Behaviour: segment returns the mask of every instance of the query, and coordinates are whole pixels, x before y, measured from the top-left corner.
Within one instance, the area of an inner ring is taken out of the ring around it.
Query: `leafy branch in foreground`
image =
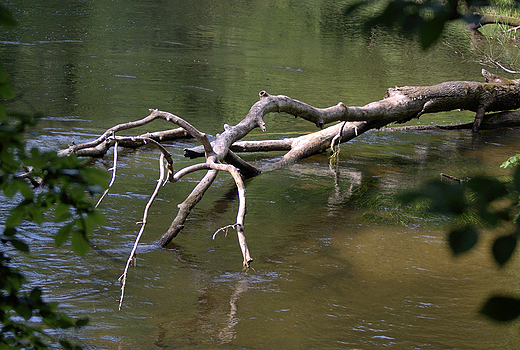
[[[416,190],[403,193],[399,197],[400,201],[406,205],[419,201],[426,202],[430,212],[448,215],[457,220],[460,224],[450,230],[448,234],[449,247],[456,256],[472,249],[478,241],[479,235],[479,225],[474,222],[469,223],[463,217],[475,217],[477,222],[489,228],[506,227],[510,233],[496,238],[492,246],[492,255],[496,263],[502,268],[509,261],[515,251],[520,231],[520,222],[518,218],[518,213],[520,186],[520,167],[516,167],[511,182],[503,182],[491,177],[479,176],[457,183],[435,180],[429,181]],[[504,295],[492,295],[485,303],[479,312],[497,321],[509,321],[520,317],[520,298]]]
[[[22,237],[24,222],[30,221],[41,225],[48,217],[46,213],[54,213],[54,221],[63,225],[55,237],[56,243],[59,247],[72,235],[72,248],[77,254],[84,255],[89,248],[88,237],[92,230],[93,224],[103,223],[103,216],[95,210],[88,194],[100,193],[106,181],[106,173],[100,170],[88,167],[76,157],[59,158],[55,152],[42,152],[35,148],[29,150],[25,141],[26,130],[36,124],[38,116],[15,113],[9,113],[3,101],[14,98],[14,94],[7,75],[0,64],[0,194],[15,203],[3,222],[3,229],[0,235],[0,349],[50,349],[49,342],[58,342],[64,349],[82,349],[63,339],[57,341],[46,332],[45,328],[60,329],[76,328],[86,325],[88,320],[83,318],[74,320],[63,313],[57,311],[57,304],[45,301],[39,288],[32,288],[22,273],[13,268],[8,253],[17,250],[25,253],[29,252],[29,245]],[[15,24],[8,12],[0,6],[0,24]]]
[[[417,35],[423,49],[427,49],[438,41],[447,23],[457,20],[462,19],[469,23],[478,23],[479,16],[473,13],[471,9],[486,7],[490,5],[489,0],[449,0],[445,1],[435,0],[426,0],[422,1],[408,0],[392,0],[388,1],[374,0],[360,0],[345,8],[344,16],[349,16],[360,8],[376,5],[377,6],[384,5],[384,9],[364,22],[365,31],[369,32],[372,28],[376,27],[395,28],[405,35]]]
[[[56,304],[45,302],[39,289],[35,288],[26,293],[21,291],[29,289],[28,282],[21,273],[12,268],[6,252],[12,250],[9,245],[21,252],[29,252],[29,245],[20,237],[23,230],[20,225],[27,220],[41,225],[46,219],[46,213],[53,211],[54,221],[63,225],[55,237],[56,244],[60,246],[72,235],[72,249],[80,255],[84,255],[89,248],[88,237],[92,230],[93,225],[103,223],[103,216],[95,210],[88,195],[102,191],[101,184],[105,182],[106,174],[100,170],[88,167],[76,157],[59,158],[54,152],[41,152],[36,148],[26,151],[24,135],[27,128],[34,125],[36,121],[36,117],[19,114],[7,114],[4,109],[0,115],[0,192],[16,204],[11,210],[3,223],[4,228],[0,236],[1,249],[0,254],[0,348],[46,349],[47,345],[43,342],[42,337],[47,337],[44,331],[32,321],[42,322],[46,327],[63,329],[83,326],[88,320],[82,319],[74,321],[64,314],[56,312]],[[73,348],[65,341],[60,341],[65,348]]]

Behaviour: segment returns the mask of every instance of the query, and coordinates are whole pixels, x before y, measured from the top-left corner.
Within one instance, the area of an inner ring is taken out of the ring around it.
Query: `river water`
[[[454,259],[445,242],[446,218],[426,219],[395,204],[394,193],[445,173],[460,177],[478,174],[509,175],[498,165],[520,149],[518,130],[508,129],[472,135],[467,132],[398,132],[372,131],[343,146],[337,163],[331,163],[328,154],[314,156],[288,168],[264,174],[247,182],[246,233],[255,271],[241,272],[241,256],[233,232],[210,239],[215,230],[235,221],[237,202],[231,178],[223,173],[189,217],[185,227],[168,249],[155,249],[153,243],[167,229],[180,203],[202,175],[194,173],[181,182],[164,186],[150,212],[149,223],[137,254],[137,266],[131,268],[122,310],[118,311],[119,278],[137,232],[144,207],[156,183],[158,153],[148,149],[121,152],[117,180],[102,208],[108,223],[96,229],[91,241],[97,247],[80,259],[68,247],[54,248],[55,224],[25,225],[23,233],[33,250],[28,256],[11,253],[17,266],[29,276],[32,284],[43,288],[49,300],[56,301],[71,315],[91,318],[88,326],[65,335],[91,349],[518,349],[520,341],[518,324],[494,324],[476,313],[486,296],[498,291],[518,293],[518,258],[499,270],[490,259],[491,233],[483,234],[476,250]],[[216,1],[86,0],[73,2],[20,0],[6,3],[20,23],[20,27],[3,31],[0,41],[0,55],[19,95],[8,108],[25,111],[43,111],[45,116],[28,141],[39,148],[57,150],[73,142],[92,140],[110,126],[146,116],[150,107],[176,113],[204,132],[214,134],[243,118],[261,90],[286,95],[323,108],[342,101],[348,105],[362,105],[381,98],[389,87],[405,85],[430,85],[449,80],[481,80],[478,56],[468,50],[472,43],[460,24],[450,26],[439,44],[424,53],[414,40],[380,30],[368,36],[360,34],[360,20],[373,12],[366,9],[348,19],[341,14],[348,2],[316,1]],[[316,126],[284,115],[273,114],[266,117],[267,132],[254,131],[247,140],[288,137],[314,131]],[[455,112],[424,116],[411,124],[456,123],[471,121],[471,113]],[[167,145],[175,157],[176,170],[197,161],[183,158],[182,149],[195,143],[188,140]],[[256,153],[243,158],[259,166],[276,160],[279,154]],[[169,128],[159,122],[134,133]],[[110,168],[111,155],[93,165]],[[3,215],[11,204],[2,199]]]

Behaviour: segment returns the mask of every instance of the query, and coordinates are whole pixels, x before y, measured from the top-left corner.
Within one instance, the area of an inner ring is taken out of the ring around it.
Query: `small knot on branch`
[[[267,98],[270,96],[267,92],[263,90],[264,91],[259,92],[259,95],[260,99]]]
[[[339,106],[345,110],[348,110],[347,106],[342,102],[339,102],[338,105]]]

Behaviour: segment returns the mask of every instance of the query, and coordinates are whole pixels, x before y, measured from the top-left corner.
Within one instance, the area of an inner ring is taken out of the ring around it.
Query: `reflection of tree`
[[[194,278],[196,290],[199,294],[197,301],[202,310],[189,318],[171,318],[167,316],[168,320],[158,324],[158,328],[155,345],[161,347],[165,347],[174,345],[199,344],[209,342],[230,343],[235,339],[236,335],[235,327],[238,325],[240,319],[238,316],[238,302],[247,290],[251,276],[247,275],[235,274],[228,276],[218,276],[213,282],[206,271],[193,269]],[[223,296],[217,292],[223,284],[232,284],[231,293],[229,297]],[[226,306],[226,300],[229,304],[229,310]]]
[[[358,185],[361,181],[362,177],[361,173],[357,172],[350,171],[349,174],[353,180],[347,190],[342,190],[339,179],[340,177],[340,172],[338,163],[336,163],[332,157],[329,162],[329,168],[334,178],[334,185],[330,195],[328,201],[329,210],[333,209],[339,205],[343,203],[351,196],[355,181]]]
[[[217,336],[217,340],[224,343],[229,343],[236,337],[234,329],[240,320],[237,316],[238,309],[237,304],[241,294],[248,289],[248,278],[238,279],[235,285],[233,292],[230,298],[230,309],[228,317],[226,326],[220,330]]]

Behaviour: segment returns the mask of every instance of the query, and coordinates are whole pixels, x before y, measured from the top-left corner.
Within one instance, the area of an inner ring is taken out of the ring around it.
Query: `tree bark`
[[[275,169],[321,152],[341,142],[346,142],[370,130],[380,128],[391,123],[403,123],[424,114],[463,109],[475,112],[475,121],[470,124],[455,126],[436,126],[445,129],[471,128],[473,132],[483,129],[520,125],[520,113],[510,111],[520,107],[520,81],[502,78],[482,70],[486,82],[454,81],[431,86],[410,86],[390,88],[383,99],[363,106],[347,106],[342,102],[327,108],[317,108],[283,95],[270,95],[264,91],[260,92],[260,97],[243,120],[234,126],[224,125],[224,131],[214,138],[199,131],[181,118],[167,112],[150,109],[150,115],[138,121],[114,126],[94,141],[78,145],[72,145],[61,151],[61,155],[75,154],[87,156],[102,156],[117,139],[119,145],[131,147],[143,146],[148,138],[159,142],[166,137],[195,137],[202,145],[185,150],[185,155],[192,158],[205,156],[206,162],[177,171],[168,178],[173,183],[189,172],[206,169],[207,173],[186,199],[178,205],[179,211],[168,229],[157,242],[164,248],[181,231],[190,212],[202,198],[206,190],[211,186],[219,171],[226,171],[233,175],[239,194],[240,200],[236,223],[225,227],[236,229],[244,259],[244,265],[248,268],[251,261],[244,236],[245,192],[237,168],[243,177],[256,176],[263,171]],[[340,122],[311,134],[281,140],[259,141],[238,141],[258,126],[262,131],[266,130],[264,117],[271,112],[283,112],[312,122],[321,128],[330,123]],[[162,119],[180,126],[180,130],[154,133],[128,138],[118,138],[115,133],[149,123],[157,119]],[[276,163],[260,170],[246,162],[234,153],[249,151],[282,151],[286,152]],[[500,112],[491,115],[485,113]]]

